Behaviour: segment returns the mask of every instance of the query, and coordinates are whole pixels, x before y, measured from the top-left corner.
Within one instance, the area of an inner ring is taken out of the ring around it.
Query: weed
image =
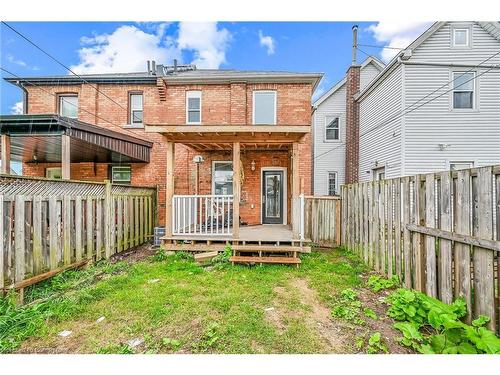
[[[332,311],[332,315],[335,317],[344,319],[353,322],[354,324],[361,325],[365,324],[365,321],[360,318],[361,303],[358,299],[358,293],[351,288],[348,288],[341,291],[339,298],[337,298]]]
[[[200,353],[206,352],[215,347],[218,342],[220,338],[218,331],[220,327],[219,324],[215,322],[210,324],[203,334],[199,341],[193,343],[192,347],[194,352],[202,352]]]
[[[230,244],[227,244],[225,247],[223,252],[218,254],[217,256],[212,259],[211,263],[218,269],[224,268],[228,263],[229,265],[229,260],[232,255],[232,248]]]
[[[164,347],[168,350],[175,352],[180,349],[181,345],[181,343],[179,340],[168,338],[163,338],[162,342],[162,346]]]
[[[168,256],[169,256],[163,246],[160,246],[160,247],[155,253],[152,257],[152,261],[155,262],[162,262],[166,260],[167,260]]]
[[[375,333],[371,335],[368,341],[368,343],[367,352],[370,354],[374,354],[382,352],[386,353],[388,352],[387,347],[383,344],[381,340],[381,336],[380,332],[375,332]]]
[[[388,279],[381,277],[383,276],[377,275],[371,275],[368,280],[367,285],[375,292],[379,292],[380,290],[389,289],[393,288],[399,285],[399,280],[397,276],[395,274],[392,278]]]
[[[363,310],[365,316],[374,320],[377,320],[378,318],[376,314],[372,309],[368,308],[364,308],[364,312]]]
[[[105,347],[98,349],[97,354],[133,354],[134,352],[132,348],[125,344],[112,344]]]

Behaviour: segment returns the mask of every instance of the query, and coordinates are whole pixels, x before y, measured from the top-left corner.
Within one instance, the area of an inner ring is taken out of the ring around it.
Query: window
[[[450,170],[453,171],[465,169],[473,168],[474,162],[460,161],[449,162]]]
[[[475,72],[453,72],[453,109],[470,109],[474,108],[475,75]]]
[[[326,116],[325,119],[326,124],[325,133],[325,140],[329,141],[334,140],[339,140],[339,119],[338,117]]]
[[[468,47],[469,45],[469,34],[470,30],[467,28],[456,28],[454,29],[453,30],[453,46],[456,47]]]
[[[188,91],[186,95],[186,112],[187,124],[201,124],[201,91]]]
[[[131,167],[129,166],[112,166],[111,171],[111,181],[114,183],[120,183],[127,184],[131,183]]]
[[[59,115],[62,116],[72,118],[77,118],[78,116],[78,96],[73,94],[71,95],[59,95]]]
[[[327,184],[328,190],[328,195],[331,196],[337,195],[337,172],[328,172],[328,182],[327,180],[328,186]]]
[[[143,121],[143,93],[131,93],[129,99],[129,118],[130,124],[137,124],[142,125]]]
[[[276,124],[276,91],[253,91],[253,124],[260,125],[272,125]]]
[[[385,178],[385,167],[383,167],[379,168],[373,169],[373,180],[384,180]]]
[[[212,190],[214,195],[233,195],[233,167],[232,162],[228,161],[213,161],[212,186]]]
[[[52,167],[50,168],[46,168],[45,171],[45,176],[46,178],[55,179],[62,179],[62,168],[60,167]]]

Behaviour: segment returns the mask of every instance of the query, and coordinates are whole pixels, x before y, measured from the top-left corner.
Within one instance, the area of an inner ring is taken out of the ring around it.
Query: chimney
[[[151,63],[148,59],[147,64],[147,69],[148,75],[151,75]]]
[[[152,74],[156,74],[156,64],[155,60],[152,60],[151,63],[151,68]]]
[[[174,72],[177,72],[178,66],[177,59],[175,59],[173,60],[174,68]]]
[[[359,104],[354,98],[359,91],[360,87],[360,67],[357,63],[357,36],[358,26],[354,25],[352,29],[353,33],[352,56],[352,62],[347,72],[346,87],[346,144],[345,167],[345,183],[348,184],[358,182],[359,178]]]

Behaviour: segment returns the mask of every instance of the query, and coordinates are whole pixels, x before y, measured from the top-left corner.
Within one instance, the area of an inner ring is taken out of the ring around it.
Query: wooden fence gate
[[[499,327],[499,298],[500,280],[499,273],[500,260],[500,166],[473,169],[422,175],[347,185],[342,187],[342,243],[359,254],[374,269],[388,276],[397,275],[406,287],[419,290],[448,303],[459,296],[465,298],[468,308],[467,322],[481,314],[491,317],[489,328],[494,329]]]
[[[25,177],[0,176],[0,232],[2,236],[0,240],[0,289],[14,288],[18,289],[48,277],[63,269],[72,268],[90,260],[98,260],[139,245],[145,242],[150,238],[155,219],[155,209],[156,189],[101,183],[38,179]]]

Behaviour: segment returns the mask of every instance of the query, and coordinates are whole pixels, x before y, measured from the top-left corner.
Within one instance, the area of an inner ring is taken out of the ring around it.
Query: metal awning
[[[71,140],[71,162],[129,162],[148,163],[150,159],[150,153],[153,143],[122,133],[73,119],[52,114],[45,115],[0,115],[0,134],[5,134],[11,136],[11,159],[16,161],[31,162],[61,162],[61,135],[68,135]]]

